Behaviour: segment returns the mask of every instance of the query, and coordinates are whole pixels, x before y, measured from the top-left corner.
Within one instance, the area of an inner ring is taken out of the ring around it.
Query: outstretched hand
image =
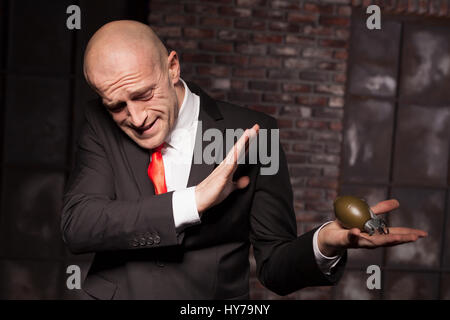
[[[321,229],[318,236],[318,241],[319,249],[325,256],[334,256],[340,251],[347,248],[374,248],[386,246],[392,246],[415,241],[428,235],[426,231],[402,227],[389,227],[389,234],[381,234],[375,233],[371,236],[365,232],[363,232],[356,228],[348,229],[343,228],[336,219]],[[371,208],[376,215],[383,214],[393,210],[399,207],[399,202],[395,199],[391,199],[380,202]]]
[[[229,194],[235,190],[247,187],[250,181],[249,177],[247,176],[240,177],[236,182],[232,180],[234,172],[236,171],[238,165],[238,161],[248,150],[250,142],[256,137],[259,131],[259,125],[255,124],[251,129],[246,129],[244,133],[229,152],[223,161],[216,167],[212,173],[199,184],[196,186],[195,193],[197,208],[200,215],[209,208],[218,204],[228,197]]]

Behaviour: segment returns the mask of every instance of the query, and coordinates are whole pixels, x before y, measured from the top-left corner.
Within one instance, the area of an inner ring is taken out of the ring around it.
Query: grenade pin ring
[[[370,236],[374,234],[375,231],[377,231],[381,234],[389,234],[389,230],[386,223],[384,219],[375,215],[370,207],[369,206],[369,210],[371,218],[364,224],[364,228],[367,233],[369,233]]]

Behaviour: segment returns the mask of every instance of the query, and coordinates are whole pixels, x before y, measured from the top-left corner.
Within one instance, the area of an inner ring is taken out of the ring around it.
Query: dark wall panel
[[[7,80],[6,92],[5,131],[5,137],[4,154],[6,163],[17,163],[35,166],[42,164],[56,166],[60,168],[66,165],[66,147],[69,124],[69,81],[65,79],[16,76],[9,76]]]
[[[39,1],[25,0],[19,1],[9,1],[10,7],[10,32],[15,35],[9,39],[8,62],[8,69],[23,72],[32,72],[53,73],[57,72],[66,73],[70,72],[71,62],[71,40],[72,35],[66,27],[66,8],[74,2],[67,0]]]
[[[447,177],[450,136],[450,107],[444,107],[439,108],[435,107],[408,105],[399,105],[398,126],[396,142],[394,169],[393,179],[395,183],[435,186],[441,186],[443,187],[447,185]]]
[[[378,100],[349,97],[346,104],[346,121],[345,128],[343,133],[344,137],[342,164],[342,177],[345,182],[382,183],[389,181],[389,175],[390,163],[394,113],[394,104],[388,101],[382,101]]]

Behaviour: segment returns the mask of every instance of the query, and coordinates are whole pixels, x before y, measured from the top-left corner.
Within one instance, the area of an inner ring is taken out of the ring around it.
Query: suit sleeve
[[[346,253],[342,258],[331,275],[327,276],[318,268],[313,249],[313,236],[317,228],[297,237],[297,231],[295,215],[293,204],[293,194],[289,176],[287,163],[285,155],[279,143],[279,169],[277,173],[272,175],[263,175],[259,172],[257,176],[255,193],[250,215],[251,230],[250,239],[252,243],[257,266],[257,275],[262,284],[272,291],[280,295],[285,295],[309,286],[333,285],[341,277],[346,260]],[[270,118],[267,128],[276,130],[277,126],[275,119]],[[268,134],[268,145],[267,150],[271,150],[270,145],[270,134]]]
[[[61,225],[63,239],[72,253],[84,253],[104,251],[125,250],[170,246],[179,244],[182,240],[176,233],[172,208],[172,192],[159,195],[152,195],[140,198],[134,201],[128,201],[116,200],[115,189],[114,172],[98,135],[95,130],[94,119],[86,113],[86,121],[78,141],[75,164],[64,194]]]

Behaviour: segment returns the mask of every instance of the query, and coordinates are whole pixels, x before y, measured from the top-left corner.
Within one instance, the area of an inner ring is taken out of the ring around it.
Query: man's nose
[[[130,119],[131,124],[135,127],[138,128],[145,126],[145,124],[147,117],[147,113],[145,112],[145,108],[141,108],[134,103],[132,102],[128,102],[130,103],[127,103],[128,114]]]

